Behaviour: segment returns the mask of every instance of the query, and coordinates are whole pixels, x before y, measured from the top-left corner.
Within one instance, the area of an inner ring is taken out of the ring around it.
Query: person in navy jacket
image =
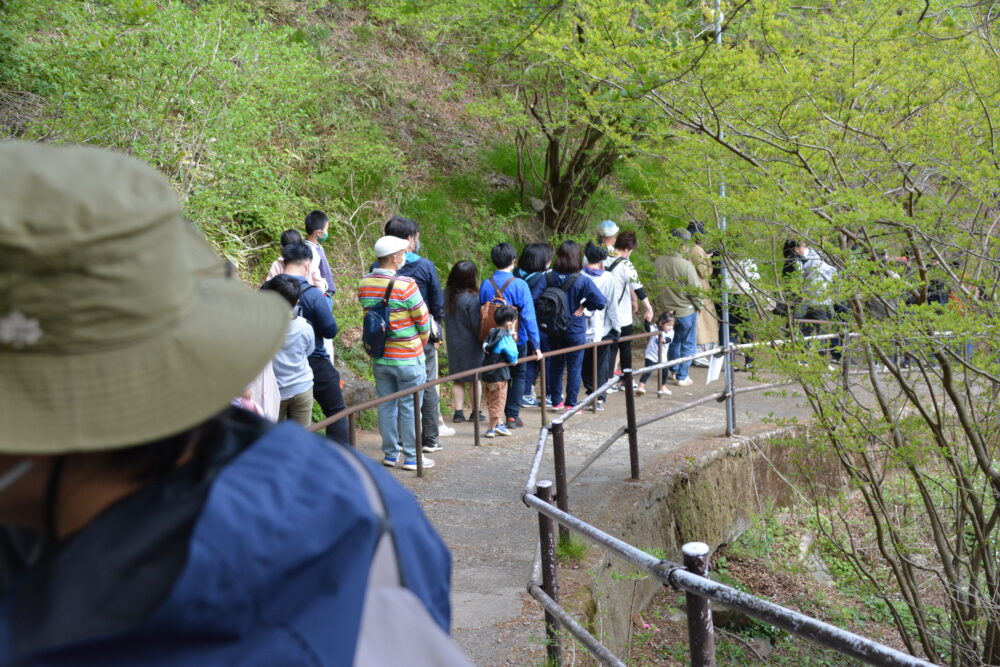
[[[541,341],[545,352],[584,344],[586,340],[586,318],[583,314],[584,310],[604,310],[606,299],[589,277],[581,272],[583,266],[581,248],[575,241],[565,241],[557,248],[552,270],[547,276],[548,284],[566,288],[571,312],[569,324],[565,332],[560,335],[547,336]],[[554,409],[572,408],[576,403],[582,379],[583,350],[547,358],[547,393]],[[566,370],[566,392],[564,401],[562,392],[563,386],[562,377]]]
[[[509,243],[503,242],[491,248],[491,259],[497,270],[490,278],[482,281],[480,289],[480,303],[484,304],[494,298],[497,288],[501,289],[507,304],[515,307],[518,311],[517,345],[519,358],[533,353],[538,361],[542,360],[541,343],[538,330],[531,290],[526,282],[513,274],[517,257],[516,249]],[[519,364],[512,367],[505,408],[508,428],[517,428],[524,425],[519,417],[521,399],[524,389],[525,365]]]

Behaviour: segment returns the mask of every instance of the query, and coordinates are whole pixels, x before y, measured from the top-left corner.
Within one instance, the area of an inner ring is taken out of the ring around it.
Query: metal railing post
[[[564,425],[557,421],[552,425],[553,451],[554,464],[556,483],[556,502],[559,509],[565,512],[569,513],[568,498],[568,486],[566,474],[565,447],[565,438]],[[559,525],[560,541],[568,540],[570,536],[568,527]]]
[[[732,362],[732,358],[733,352],[728,339],[724,344],[724,361],[725,395],[726,429],[726,437],[732,437],[736,431],[735,416],[734,376]],[[726,331],[728,336],[728,325]]]
[[[350,446],[355,448],[357,447],[356,436],[356,417],[355,413],[351,413],[348,417],[349,433],[349,442]]]
[[[635,392],[633,384],[633,376],[631,368],[623,369],[622,380],[625,389],[626,405],[627,429],[629,444],[629,452],[631,475],[631,479],[638,480],[640,476],[638,449],[638,443],[635,408]]]
[[[472,394],[472,402],[471,411],[473,424],[474,438],[474,446],[480,446],[480,423],[479,416],[481,411],[480,402],[480,375],[477,373],[473,375]]]
[[[663,342],[661,333],[659,327],[656,333],[657,341],[657,363],[664,363],[663,354]],[[666,372],[666,369],[659,369],[655,371],[657,387],[657,399],[660,399],[662,396],[659,390],[660,388],[661,380]]]
[[[417,470],[417,477],[423,477],[424,473],[422,445],[422,425],[420,407],[421,390],[413,393],[414,424]]]
[[[542,571],[542,587],[545,592],[553,601],[558,602],[558,589],[556,548],[554,522],[551,518],[539,513],[538,517]],[[561,646],[558,632],[561,626],[555,616],[546,611],[545,615],[548,659],[550,664],[557,666],[561,665]],[[537,484],[537,497],[547,503],[552,504],[552,482],[548,480],[540,480]]]
[[[540,392],[539,401],[541,417],[541,426],[544,427],[547,421],[546,408],[547,389],[546,366],[546,360],[543,356],[543,359],[539,360],[539,372],[538,374],[540,386]]]
[[[686,592],[686,609],[690,651],[692,667],[715,667],[716,663],[713,620],[710,600],[690,592]],[[682,546],[683,562],[686,570],[692,573],[703,577],[707,576],[710,550],[709,545],[699,542],[690,542]]]

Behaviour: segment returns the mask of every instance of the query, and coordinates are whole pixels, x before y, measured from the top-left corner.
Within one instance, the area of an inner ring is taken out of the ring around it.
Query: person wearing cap
[[[374,249],[379,265],[361,280],[358,289],[358,299],[365,312],[382,302],[388,293],[389,322],[383,355],[372,360],[376,395],[381,397],[418,386],[426,382],[425,359],[424,349],[430,336],[430,314],[414,279],[397,273],[405,264],[409,241],[395,236],[383,236],[376,241]],[[400,442],[403,452],[402,469],[416,471],[418,451],[415,436],[415,415],[413,399],[408,396],[381,403],[378,407],[379,430],[382,438],[383,465],[393,468],[398,463]],[[423,456],[423,468],[433,467],[433,460]]]
[[[618,234],[620,230],[617,224],[611,220],[604,220],[598,225],[597,232],[597,241],[606,248],[608,257],[614,259],[617,255],[615,244]]]
[[[420,562],[405,584],[442,632],[449,626],[450,556],[410,493],[375,464],[288,421],[277,425],[228,404],[279,350],[289,323],[288,304],[275,294],[253,291],[228,275],[223,262],[183,217],[170,182],[153,168],[131,157],[98,149],[0,141],[0,503],[0,665],[96,665],[351,664],[359,650],[369,572],[389,514],[400,562]],[[378,486],[385,510],[372,505],[366,483]],[[135,280],[136,275],[155,275],[157,280]]]
[[[444,297],[435,265],[432,261],[416,253],[420,250],[420,237],[419,224],[414,220],[400,216],[393,216],[385,225],[384,234],[407,240],[406,264],[398,271],[399,275],[413,278],[431,315],[431,335],[424,349],[426,382],[437,379],[439,367],[438,348],[443,338],[440,324],[444,322]],[[421,408],[421,421],[422,451],[430,453],[443,449],[439,441],[439,436],[455,435],[455,430],[440,424],[440,402],[437,386],[423,392]]]
[[[670,232],[680,246],[671,252],[657,258],[654,262],[656,276],[662,287],[659,296],[660,304],[663,310],[672,310],[675,314],[674,337],[668,348],[668,361],[695,354],[696,345],[696,334],[698,313],[703,306],[701,291],[701,280],[693,263],[687,259],[687,244],[691,239],[691,234],[685,229],[677,228]],[[687,375],[692,362],[686,361],[673,367],[674,383],[680,386],[690,386],[693,382]]]

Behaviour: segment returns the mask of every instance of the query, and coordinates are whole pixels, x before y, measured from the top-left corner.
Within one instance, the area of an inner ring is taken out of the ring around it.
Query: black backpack
[[[575,274],[566,280],[562,286],[553,285],[550,272],[546,279],[546,287],[536,300],[535,305],[536,320],[540,331],[550,337],[562,337],[568,327],[574,309],[570,307],[568,294],[573,284],[580,274]]]
[[[391,278],[388,283],[384,296],[381,302],[371,307],[365,314],[363,319],[362,336],[363,347],[368,355],[373,358],[382,358],[390,324],[390,310],[388,304],[396,278]]]

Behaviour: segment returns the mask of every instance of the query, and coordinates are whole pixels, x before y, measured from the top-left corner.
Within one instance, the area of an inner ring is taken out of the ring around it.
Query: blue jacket
[[[330,302],[320,290],[309,284],[306,278],[295,275],[296,279],[302,287],[299,304],[303,317],[312,325],[316,342],[315,350],[308,356],[327,359],[329,358],[323,343],[324,338],[334,338],[338,331],[338,327],[330,307]]]
[[[343,457],[355,455],[287,421],[276,427],[253,415],[233,408],[212,440],[217,443],[205,474],[197,474],[190,462],[111,506],[80,532],[58,544],[48,544],[34,562],[19,573],[0,606],[0,664],[61,665],[352,665],[368,572],[381,522],[369,506],[357,473]],[[450,555],[410,493],[375,464],[360,456],[377,481],[390,514],[407,585],[446,632],[450,622],[449,591]],[[405,619],[391,619],[397,628],[405,626]]]
[[[518,345],[527,345],[527,349],[531,351],[541,349],[539,335],[534,307],[534,301],[530,289],[524,280],[517,278],[504,290],[504,297],[509,305],[515,306],[519,310],[518,331]],[[495,291],[488,278],[481,283],[480,292],[480,304],[486,303],[494,297]],[[498,288],[503,288],[504,284],[513,277],[510,272],[502,271],[496,271],[492,277]]]
[[[407,252],[404,266],[396,274],[413,278],[430,313],[439,326],[444,322],[444,298],[436,268],[433,262],[413,252]],[[377,268],[379,262],[373,262],[371,270]]]
[[[518,358],[517,346],[510,332],[506,328],[496,327],[491,329],[482,346],[484,353],[482,362],[483,366],[504,362],[514,364]],[[510,368],[504,367],[499,369],[483,372],[482,377],[483,382],[493,382],[508,381],[511,377]]]
[[[564,286],[571,277],[576,276],[567,294],[570,311],[570,321],[563,339],[567,343],[573,345],[585,343],[587,316],[576,316],[572,314],[581,305],[588,310],[603,310],[607,300],[590,278],[585,273],[563,274],[551,270],[541,281],[543,290],[550,284],[554,286]]]

